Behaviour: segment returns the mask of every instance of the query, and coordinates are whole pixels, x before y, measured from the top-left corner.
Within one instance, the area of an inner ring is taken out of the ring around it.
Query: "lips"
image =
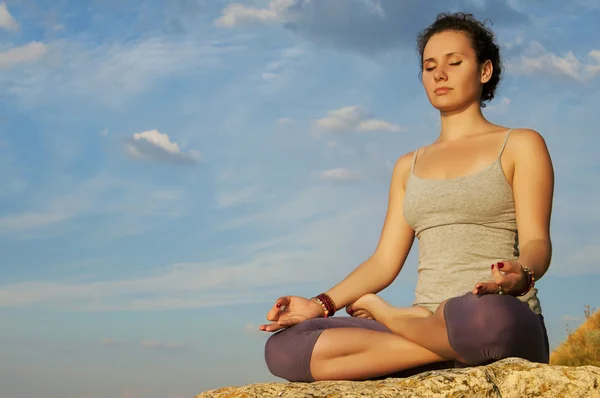
[[[436,94],[445,94],[452,90],[451,88],[447,87],[439,87],[433,92]]]

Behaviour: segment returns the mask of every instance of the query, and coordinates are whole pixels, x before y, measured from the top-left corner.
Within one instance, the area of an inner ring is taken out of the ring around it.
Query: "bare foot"
[[[424,307],[419,306],[407,307],[394,307],[378,296],[374,294],[366,294],[361,297],[349,307],[353,312],[352,316],[366,317],[377,320],[383,323],[387,320],[390,321],[399,318],[412,318],[416,317],[421,318],[433,315],[430,311]]]

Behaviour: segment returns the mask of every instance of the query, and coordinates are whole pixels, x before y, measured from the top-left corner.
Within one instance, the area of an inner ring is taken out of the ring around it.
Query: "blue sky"
[[[537,129],[547,140],[557,174],[552,230],[554,253],[551,269],[538,285],[553,348],[566,337],[565,328],[581,324],[585,305],[600,306],[600,185],[599,138],[600,112],[600,1],[457,0],[450,2],[375,0],[258,0],[239,2],[213,0],[131,1],[6,0],[0,3],[0,187],[0,395],[13,397],[176,398],[223,386],[273,381],[262,359],[267,334],[256,331],[274,300],[282,294],[314,295],[332,286],[373,253],[386,211],[390,169],[399,156],[436,139],[440,124],[419,83],[415,36],[443,10],[465,10],[492,21],[505,55],[506,74],[495,100],[483,111],[496,124]],[[416,246],[396,282],[381,294],[396,305],[411,305],[416,278]]]

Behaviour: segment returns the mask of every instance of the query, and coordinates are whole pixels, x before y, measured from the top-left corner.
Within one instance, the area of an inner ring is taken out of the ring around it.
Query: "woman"
[[[543,138],[535,130],[511,129],[493,124],[485,119],[481,112],[484,102],[492,99],[501,75],[500,53],[492,32],[469,14],[439,14],[436,21],[419,36],[423,86],[432,105],[441,113],[441,132],[436,142],[400,157],[393,170],[387,212],[379,243],[373,255],[330,290],[310,299],[294,296],[280,297],[266,317],[271,323],[259,328],[268,332],[280,331],[268,338],[265,355],[268,367],[273,374],[291,381],[340,380],[361,380],[408,374],[428,369],[484,365],[511,356],[547,364],[549,355],[548,339],[534,283],[546,273],[552,256],[549,231],[554,181],[552,164]],[[419,241],[419,275],[412,308],[394,308],[375,295],[393,282],[403,266],[416,235]],[[329,317],[344,306],[351,317]]]

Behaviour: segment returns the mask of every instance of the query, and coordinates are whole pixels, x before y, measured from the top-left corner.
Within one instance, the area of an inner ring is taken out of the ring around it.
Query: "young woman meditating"
[[[430,102],[441,114],[441,133],[435,142],[399,158],[392,173],[387,213],[378,245],[372,256],[330,290],[310,299],[294,296],[280,297],[268,313],[269,324],[261,325],[261,331],[276,332],[267,340],[265,354],[267,366],[274,375],[292,381],[339,380],[364,380],[405,374],[421,370],[483,365],[508,357],[519,357],[546,364],[549,359],[548,339],[534,282],[546,274],[551,258],[550,223],[554,182],[552,163],[544,140],[538,132],[528,129],[502,127],[490,122],[481,114],[484,102],[492,99],[501,76],[500,50],[490,30],[469,14],[440,14],[418,38],[423,86]],[[416,235],[419,242],[418,280],[412,308],[395,308],[374,295],[393,283],[404,264]],[[339,309],[345,307],[350,316],[330,317]]]

